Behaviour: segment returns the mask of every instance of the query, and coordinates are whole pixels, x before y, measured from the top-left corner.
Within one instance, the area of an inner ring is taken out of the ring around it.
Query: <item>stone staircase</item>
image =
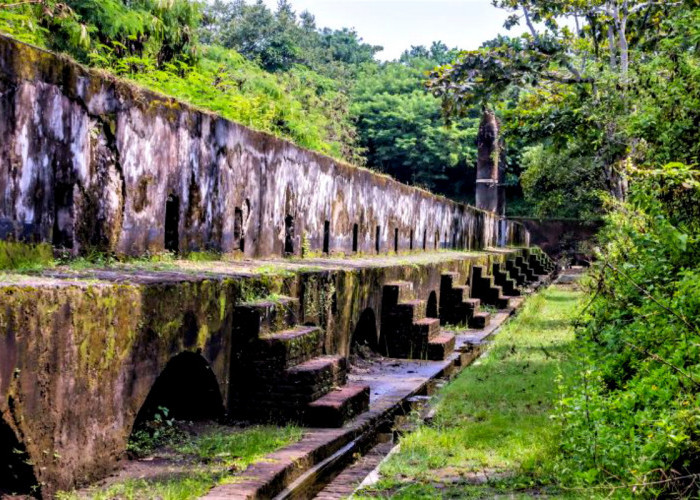
[[[528,285],[528,279],[524,271],[516,263],[516,259],[508,259],[505,264],[505,270],[508,271],[510,278],[514,280],[517,286],[522,287]]]
[[[464,325],[477,329],[483,329],[489,324],[491,315],[487,312],[481,312],[479,309],[481,303],[480,299],[470,297],[471,288],[467,285],[460,285],[460,277],[458,273],[448,272],[441,275],[439,315],[440,315],[440,323],[459,326]]]
[[[515,257],[515,265],[520,268],[521,272],[525,277],[526,283],[532,283],[538,281],[539,277],[535,271],[531,268],[529,264],[529,260],[522,256]]]
[[[472,297],[479,298],[482,304],[490,305],[500,309],[507,309],[510,305],[510,299],[511,297],[504,295],[502,287],[495,284],[495,280],[493,275],[488,275],[485,266],[472,266],[471,277],[470,283],[471,287]]]
[[[365,385],[347,385],[347,362],[344,356],[322,354],[323,337],[321,329],[315,326],[297,325],[298,300],[286,297],[281,297],[273,301],[266,300],[239,304],[234,310],[234,325],[233,333],[235,358],[231,360],[231,382],[230,411],[234,418],[262,422],[295,422],[314,427],[339,427],[355,416],[369,409],[369,387]]]
[[[380,349],[383,355],[396,358],[437,360],[444,360],[454,349],[455,339],[454,335],[448,332],[441,332],[439,318],[426,318],[426,301],[413,299],[413,287],[411,282],[397,281],[384,285],[383,290]]]
[[[556,269],[556,265],[552,259],[544,253],[540,251],[533,250],[529,255],[528,262],[530,266],[534,271],[538,275],[549,275],[553,273]]]
[[[512,279],[504,263],[492,263],[492,274],[494,277],[494,281],[496,285],[501,287],[502,291],[505,296],[514,297],[520,296],[522,293],[518,286],[516,280]]]

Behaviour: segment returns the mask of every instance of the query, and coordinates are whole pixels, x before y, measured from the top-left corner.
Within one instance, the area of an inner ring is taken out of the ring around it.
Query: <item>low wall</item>
[[[49,242],[77,253],[91,249],[132,255],[169,250],[184,252],[205,249],[258,257],[299,254],[302,249],[332,253],[405,251],[440,248],[484,248],[502,243],[526,245],[525,231],[509,227],[500,232],[511,238],[499,242],[498,217],[376,174],[303,149],[288,142],[79,65],[70,60],[0,35],[0,176],[0,239]]]
[[[472,265],[490,266],[527,250],[504,251],[466,255],[462,253],[434,254],[432,259],[410,259],[390,265],[353,264],[350,259],[345,267],[251,276],[237,276],[235,268],[207,273],[207,277],[180,271],[158,272],[93,270],[67,276],[21,277],[0,283],[0,424],[8,424],[27,452],[45,498],[52,498],[55,491],[82,485],[107,475],[125,455],[127,442],[139,410],[170,359],[183,352],[200,353],[214,374],[224,404],[231,388],[248,382],[231,376],[237,354],[232,346],[242,343],[233,334],[233,308],[243,300],[250,300],[250,295],[284,294],[300,299],[300,324],[316,324],[324,329],[324,353],[348,355],[361,316],[369,309],[376,323],[376,336],[381,330],[383,284],[400,280],[411,281],[417,299],[428,300],[432,293],[439,303],[441,276],[447,272],[459,272],[461,285],[467,283]]]

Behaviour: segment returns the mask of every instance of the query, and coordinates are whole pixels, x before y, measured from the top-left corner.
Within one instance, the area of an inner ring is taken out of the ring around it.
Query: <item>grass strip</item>
[[[555,285],[529,298],[518,316],[497,333],[487,354],[463,372],[439,393],[435,418],[402,439],[400,451],[392,456],[382,467],[380,481],[353,498],[389,497],[402,499],[441,498],[491,498],[505,493],[510,498],[526,498],[536,495],[559,496],[551,467],[558,451],[559,428],[549,417],[557,399],[559,382],[573,371],[573,362],[568,355],[574,338],[571,323],[580,305],[582,293],[570,287]]]

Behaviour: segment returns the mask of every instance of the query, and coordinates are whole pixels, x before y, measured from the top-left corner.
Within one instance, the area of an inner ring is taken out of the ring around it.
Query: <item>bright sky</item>
[[[508,13],[492,6],[490,0],[291,0],[297,15],[305,9],[314,14],[319,27],[341,28],[345,27],[354,28],[366,43],[384,46],[385,50],[377,56],[381,59],[388,60],[397,58],[406,49],[413,45],[429,45],[434,41],[441,40],[451,48],[472,49],[478,48],[482,42],[493,38],[500,33],[507,33],[503,25]],[[272,8],[276,8],[277,0],[263,0]],[[519,34],[523,31],[516,28],[511,31],[511,35]]]

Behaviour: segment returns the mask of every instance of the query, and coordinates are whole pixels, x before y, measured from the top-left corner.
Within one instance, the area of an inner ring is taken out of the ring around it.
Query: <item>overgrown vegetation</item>
[[[591,300],[578,332],[578,358],[577,375],[566,391],[556,414],[564,429],[562,440],[563,460],[559,472],[566,481],[580,488],[596,487],[607,493],[648,497],[695,498],[700,490],[700,263],[700,177],[697,171],[680,164],[671,164],[662,169],[635,172],[628,202],[616,206],[601,237],[599,261],[590,277]]]
[[[562,287],[554,287],[529,298],[522,312],[497,335],[487,355],[462,373],[440,393],[437,411],[433,420],[401,440],[401,449],[381,469],[382,481],[361,493],[358,498],[390,497],[407,499],[460,498],[492,498],[499,494],[552,493],[554,481],[552,462],[556,458],[561,427],[551,425],[550,414],[558,398],[556,381],[571,376],[572,365],[569,355],[574,336],[571,318],[580,307],[581,292]]]
[[[95,488],[86,493],[66,492],[57,495],[60,500],[75,500],[86,497],[96,500],[107,500],[116,498],[133,499],[190,500],[201,496],[214,486],[236,481],[235,474],[244,470],[251,464],[259,461],[272,452],[297,441],[302,437],[301,429],[294,426],[279,427],[257,426],[240,429],[212,424],[193,434],[189,424],[168,419],[166,409],[162,409],[155,419],[133,435],[130,444],[130,451],[141,458],[154,456],[167,463],[162,472],[146,479],[137,477],[121,480],[102,488]]]
[[[0,271],[7,270],[27,271],[47,267],[53,265],[53,251],[51,245],[47,244],[30,244],[0,240]]]

